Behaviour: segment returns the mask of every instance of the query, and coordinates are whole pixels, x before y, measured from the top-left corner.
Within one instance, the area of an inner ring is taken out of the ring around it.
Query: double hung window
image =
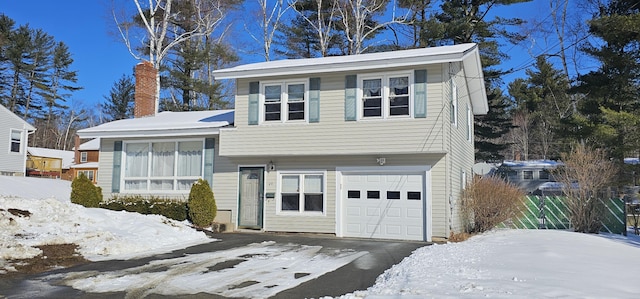
[[[279,204],[281,212],[310,213],[323,213],[325,205],[324,198],[324,173],[285,173],[280,175],[280,200]]]
[[[276,122],[299,121],[306,119],[307,95],[307,87],[305,83],[299,82],[277,82],[271,83],[267,82],[262,85],[262,99],[263,111],[262,118],[264,122]]]
[[[10,134],[10,152],[16,153],[20,153],[21,151],[22,137],[22,131],[19,130],[11,129]]]
[[[124,190],[129,191],[180,191],[189,190],[192,184],[203,175],[203,140],[190,140],[184,141],[142,142],[125,143],[123,176],[124,180]]]
[[[93,182],[94,180],[94,171],[92,170],[80,170],[79,172],[78,170],[78,175],[82,174],[86,177],[91,181]]]
[[[359,81],[361,92],[361,118],[382,118],[404,116],[409,116],[412,98],[410,94],[410,90],[411,74],[405,73],[397,73],[399,74],[379,75],[372,75],[362,76]]]

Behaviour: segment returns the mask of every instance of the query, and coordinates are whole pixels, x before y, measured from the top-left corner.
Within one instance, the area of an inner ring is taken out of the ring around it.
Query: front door
[[[264,167],[240,167],[239,192],[239,202],[238,227],[243,228],[261,229],[263,225],[262,217],[263,213],[263,199],[264,177]]]

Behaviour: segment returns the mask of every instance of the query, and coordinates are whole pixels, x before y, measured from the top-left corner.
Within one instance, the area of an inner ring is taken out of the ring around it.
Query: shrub
[[[189,220],[197,227],[209,227],[213,222],[217,212],[217,208],[213,193],[207,181],[200,179],[191,187],[187,204]]]
[[[73,180],[71,185],[72,189],[71,194],[71,202],[77,204],[87,207],[99,207],[102,197],[101,188],[94,185],[85,175],[81,173],[80,175]]]
[[[522,198],[524,197],[523,191],[517,187],[496,176],[487,176],[483,177],[477,177],[461,192],[461,211],[467,232],[472,233],[480,233],[491,229],[497,225],[515,216],[523,204]]]
[[[600,191],[606,187],[613,179],[616,172],[616,168],[603,151],[589,148],[583,145],[577,145],[573,151],[569,153],[565,153],[561,155],[564,165],[556,170],[554,174],[558,181],[563,183],[564,186],[563,191],[567,198],[567,204],[570,220],[575,232],[598,233],[602,227],[602,221],[604,217],[605,206],[599,195]]]
[[[152,214],[165,216],[165,217],[179,221],[183,221],[187,219],[187,203],[184,201],[165,199],[151,196],[151,197],[146,198],[139,195],[132,195],[121,197],[115,196],[108,202],[101,203],[100,207],[111,210],[119,211],[124,210],[130,212],[136,212],[142,214]]]

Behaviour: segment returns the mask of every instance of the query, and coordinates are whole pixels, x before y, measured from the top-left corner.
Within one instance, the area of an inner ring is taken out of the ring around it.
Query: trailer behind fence
[[[562,196],[542,196],[530,195],[523,198],[523,208],[520,215],[507,222],[503,223],[503,227],[508,227],[522,229],[572,229],[567,205],[566,198]],[[619,234],[625,232],[625,205],[623,201],[618,198],[601,200],[605,205],[601,232],[605,232]]]

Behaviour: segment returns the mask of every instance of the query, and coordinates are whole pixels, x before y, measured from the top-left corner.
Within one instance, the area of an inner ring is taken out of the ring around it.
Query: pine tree
[[[598,14],[589,23],[589,32],[600,40],[596,43],[586,45],[583,50],[589,55],[599,61],[601,65],[598,69],[578,77],[578,84],[572,91],[585,96],[577,105],[577,113],[573,115],[572,124],[582,130],[576,130],[576,137],[588,142],[593,143],[600,147],[609,148],[614,156],[620,161],[627,154],[636,154],[640,145],[634,124],[640,116],[640,6],[636,0],[610,0],[606,6],[601,6]]]
[[[451,0],[442,2],[441,10],[425,23],[426,33],[420,32],[422,37],[421,44],[432,46],[450,44],[477,43],[479,46],[488,98],[489,106],[488,114],[475,117],[476,160],[502,160],[503,152],[508,146],[501,137],[505,135],[512,127],[510,118],[507,112],[510,105],[509,101],[498,86],[500,85],[500,77],[505,71],[496,68],[507,55],[499,50],[498,38],[506,38],[513,42],[520,41],[523,37],[508,30],[508,27],[521,24],[523,20],[516,18],[506,18],[496,17],[492,19],[487,19],[491,9],[500,5],[509,5],[532,1],[530,0]]]
[[[104,96],[105,102],[101,104],[102,113],[105,117],[105,121],[111,121],[130,118],[133,117],[135,87],[135,83],[131,76],[123,74],[121,78],[116,81],[111,88],[109,96]]]

